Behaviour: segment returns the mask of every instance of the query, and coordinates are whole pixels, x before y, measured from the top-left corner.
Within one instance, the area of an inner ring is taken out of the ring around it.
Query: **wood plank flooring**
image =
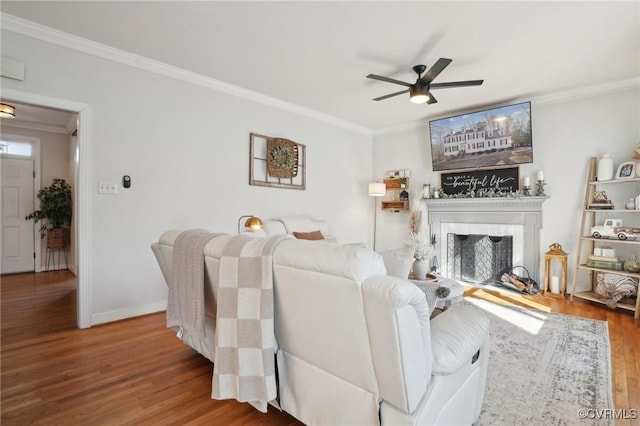
[[[210,362],[182,343],[166,328],[164,312],[80,330],[76,328],[76,277],[66,271],[33,274],[3,275],[1,285],[1,395],[0,409],[2,426],[31,424],[52,425],[180,425],[189,424],[228,425],[290,425],[301,424],[289,415],[271,408],[267,414],[260,413],[248,405],[230,401],[218,401],[210,399],[212,368]]]
[[[207,360],[180,342],[165,326],[164,312],[80,330],[76,329],[76,278],[66,270],[34,274],[2,275],[0,284],[1,318],[0,355],[0,408],[2,425],[121,425],[126,424],[159,425],[301,425],[293,417],[271,408],[267,414],[260,413],[248,405],[230,401],[215,401],[210,398],[212,366]],[[617,312],[581,301],[571,302],[539,296],[526,297],[470,288],[465,295],[501,303],[575,315],[608,321],[612,352],[614,397],[617,409],[640,409],[640,322],[627,312]],[[640,420],[618,420],[617,425],[640,425]]]

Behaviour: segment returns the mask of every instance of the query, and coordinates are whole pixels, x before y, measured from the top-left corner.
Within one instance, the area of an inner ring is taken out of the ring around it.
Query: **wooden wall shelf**
[[[381,210],[386,211],[399,212],[403,211],[407,211],[409,208],[409,201],[382,201],[381,204]]]
[[[385,183],[386,189],[384,198],[380,202],[380,207],[381,211],[392,212],[409,212],[409,200],[410,174],[410,170],[394,170],[386,172],[383,182]]]

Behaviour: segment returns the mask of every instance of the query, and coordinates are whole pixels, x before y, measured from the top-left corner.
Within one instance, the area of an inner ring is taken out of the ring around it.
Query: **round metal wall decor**
[[[270,138],[267,143],[267,171],[270,176],[280,178],[292,178],[298,175],[298,145],[291,140],[279,138]]]

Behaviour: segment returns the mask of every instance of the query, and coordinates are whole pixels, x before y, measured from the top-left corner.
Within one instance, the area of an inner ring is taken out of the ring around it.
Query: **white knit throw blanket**
[[[205,310],[204,275],[204,259],[203,248],[211,239],[222,234],[214,234],[202,229],[192,229],[181,232],[177,237],[174,245],[171,281],[168,284],[168,298],[166,315],[167,321],[167,327],[181,327],[191,334],[200,338],[205,338]]]
[[[215,355],[212,385],[212,399],[228,399],[233,398],[241,402],[249,402],[257,409],[263,412],[267,412],[267,403],[277,398],[274,352],[275,343],[274,330],[273,280],[273,266],[272,257],[276,246],[291,235],[279,235],[267,238],[253,238],[241,235],[232,238],[224,248],[220,263],[215,342]]]

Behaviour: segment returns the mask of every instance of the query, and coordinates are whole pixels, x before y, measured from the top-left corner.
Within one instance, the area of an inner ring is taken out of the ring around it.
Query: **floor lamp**
[[[385,183],[370,183],[368,187],[368,195],[372,197],[380,197],[385,196],[386,192],[386,187]],[[377,211],[377,203],[374,198],[374,204],[373,202],[374,210],[374,216],[373,239],[373,249],[375,252],[376,245],[376,241]]]

